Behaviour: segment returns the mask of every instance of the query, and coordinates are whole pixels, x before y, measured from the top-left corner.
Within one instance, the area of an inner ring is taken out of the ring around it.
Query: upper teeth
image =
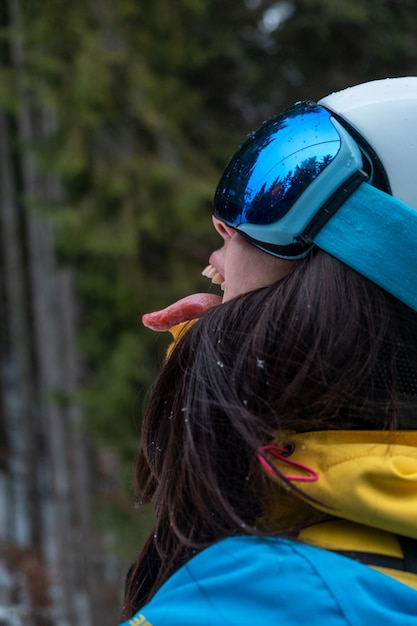
[[[206,277],[211,279],[212,283],[217,284],[223,286],[224,280],[225,280],[223,276],[210,264],[202,271],[202,275]]]

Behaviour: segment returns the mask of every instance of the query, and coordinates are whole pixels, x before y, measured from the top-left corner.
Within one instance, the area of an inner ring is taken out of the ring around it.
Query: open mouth
[[[202,272],[202,275],[210,279],[213,284],[220,285],[221,290],[224,291],[225,280],[223,276],[219,273],[213,265],[210,264],[206,266]]]

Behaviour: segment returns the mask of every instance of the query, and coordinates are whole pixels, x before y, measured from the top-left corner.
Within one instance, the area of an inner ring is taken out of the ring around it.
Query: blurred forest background
[[[211,200],[218,179],[230,155],[246,135],[263,120],[300,99],[314,99],[359,82],[394,75],[417,74],[417,10],[412,0],[0,0],[0,625],[18,626],[111,626],[119,623],[124,575],[141,546],[151,512],[136,510],[131,483],[139,441],[141,415],[147,392],[170,339],[141,327],[141,314],[159,308],[193,291],[210,289],[200,274],[211,250],[219,244],[210,224]]]

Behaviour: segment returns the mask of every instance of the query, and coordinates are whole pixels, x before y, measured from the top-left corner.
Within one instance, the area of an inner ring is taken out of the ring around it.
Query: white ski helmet
[[[417,210],[417,76],[375,80],[332,93],[318,102],[347,122],[370,146],[381,162],[388,179],[392,195]],[[357,137],[359,144],[361,138]]]

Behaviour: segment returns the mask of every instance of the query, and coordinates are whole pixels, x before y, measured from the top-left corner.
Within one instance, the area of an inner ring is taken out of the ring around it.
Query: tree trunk
[[[100,548],[92,518],[92,500],[94,481],[94,467],[81,409],[75,399],[82,377],[82,363],[76,347],[78,325],[74,270],[57,264],[53,229],[50,220],[21,204],[20,198],[29,198],[40,204],[59,200],[62,193],[58,178],[39,171],[28,148],[16,154],[13,148],[15,137],[24,147],[49,137],[54,128],[54,113],[36,105],[28,92],[21,88],[16,127],[5,113],[0,112],[0,228],[1,264],[0,295],[2,303],[0,341],[2,371],[0,391],[0,548],[3,554],[0,573],[5,572],[7,583],[0,591],[0,606],[25,615],[25,624],[68,626],[112,625],[117,621],[117,609],[109,607],[104,590],[105,553]],[[15,34],[10,43],[8,59],[0,59],[1,63],[12,63],[19,77],[19,68],[24,59],[24,48],[19,35],[19,6],[17,0],[8,0],[8,15]],[[17,592],[18,606],[12,607],[12,598]]]

